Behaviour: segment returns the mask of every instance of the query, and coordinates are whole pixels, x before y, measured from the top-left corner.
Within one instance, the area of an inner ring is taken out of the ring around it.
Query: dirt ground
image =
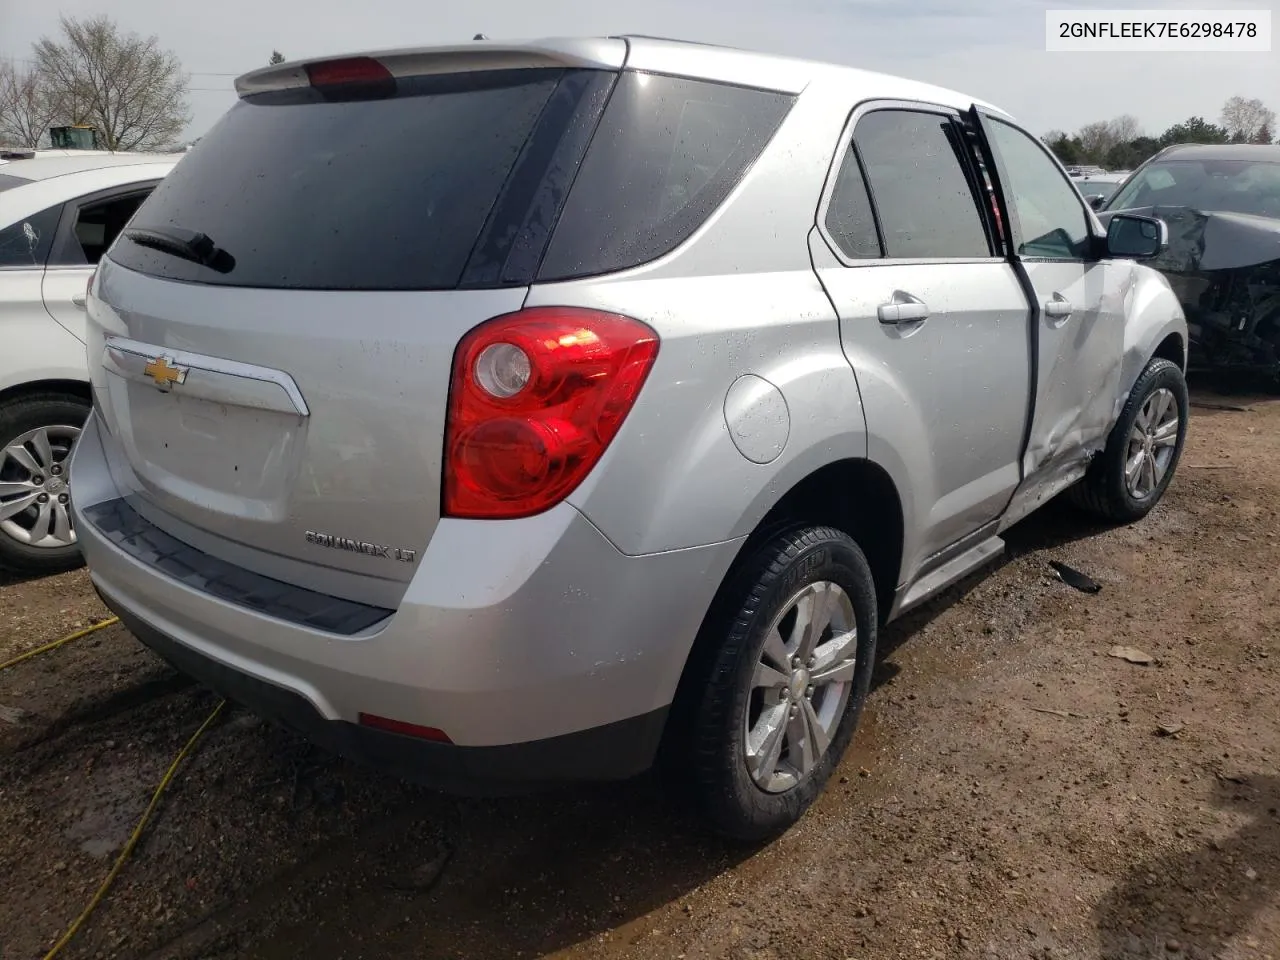
[[[1055,504],[1011,532],[1002,562],[887,631],[867,717],[839,774],[810,816],[774,844],[746,850],[706,840],[651,780],[528,798],[476,801],[438,797],[311,751],[298,739],[233,708],[200,741],[108,897],[61,956],[209,960],[228,958],[725,958],[903,958],[1280,958],[1280,714],[1277,710],[1280,602],[1280,402],[1199,392],[1183,464],[1164,505],[1132,528],[1096,529]],[[216,704],[114,626],[0,673],[0,949],[4,960],[40,958],[91,898],[175,753]],[[0,660],[105,617],[83,571],[56,578],[0,585]],[[1098,594],[1080,593],[1058,580],[1048,561],[1060,559],[1103,584]],[[1143,666],[1108,655],[1116,645],[1138,648],[1155,661]]]

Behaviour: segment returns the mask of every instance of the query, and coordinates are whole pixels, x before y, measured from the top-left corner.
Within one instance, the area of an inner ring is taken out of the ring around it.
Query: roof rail
[[[611,36],[610,39],[639,39],[695,45],[731,50],[741,50],[741,48],[725,44],[679,38],[637,33],[625,33]]]

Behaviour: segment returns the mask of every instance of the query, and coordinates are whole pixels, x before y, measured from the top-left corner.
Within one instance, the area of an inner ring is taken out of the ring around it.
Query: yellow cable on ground
[[[57,648],[67,643],[83,637],[96,631],[119,622],[118,617],[113,617],[57,640],[44,645],[13,658],[0,664],[0,671],[15,665],[37,655]]]
[[[226,703],[225,699],[219,703],[187,742],[172,762],[153,794],[151,800],[112,868],[85,909],[63,936],[45,956],[43,960],[51,960],[69,943],[104,897],[108,889],[124,865],[139,839],[151,815],[174,776],[177,769],[199,739],[219,715]]]

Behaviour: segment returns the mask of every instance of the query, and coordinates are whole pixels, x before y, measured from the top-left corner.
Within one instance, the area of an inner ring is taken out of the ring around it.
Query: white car
[[[142,202],[182,156],[87,152],[79,155],[16,159],[0,164],[0,568],[19,573],[47,573],[72,568],[82,563],[68,505],[66,458],[92,405],[84,342],[86,286],[99,259]]]

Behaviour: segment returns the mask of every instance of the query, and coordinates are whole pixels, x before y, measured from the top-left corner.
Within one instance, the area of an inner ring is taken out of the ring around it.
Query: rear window
[[[508,181],[513,173],[536,184],[545,178],[535,161],[575,169],[582,156],[563,158],[553,147],[576,114],[560,101],[602,106],[612,74],[554,69],[517,69],[396,79],[393,96],[344,100],[311,88],[256,95],[238,102],[190,152],[139,209],[129,228],[202,232],[228,256],[218,271],[122,237],[111,250],[109,258],[129,268],[162,277],[244,287],[327,289],[452,289],[458,287],[474,248],[484,247],[487,264],[503,259],[512,240],[489,236],[491,214],[501,213],[499,226],[516,240],[529,234],[519,213],[499,209],[509,198],[529,206],[546,202],[537,189],[515,189]],[[517,282],[498,265],[485,274],[488,283]],[[545,138],[538,129],[544,111],[554,128]]]
[[[629,72],[619,80],[564,209],[537,279],[560,280],[614,271],[640,265],[673,250],[699,228],[739,182],[773,136],[795,99],[784,94],[675,77]]]

